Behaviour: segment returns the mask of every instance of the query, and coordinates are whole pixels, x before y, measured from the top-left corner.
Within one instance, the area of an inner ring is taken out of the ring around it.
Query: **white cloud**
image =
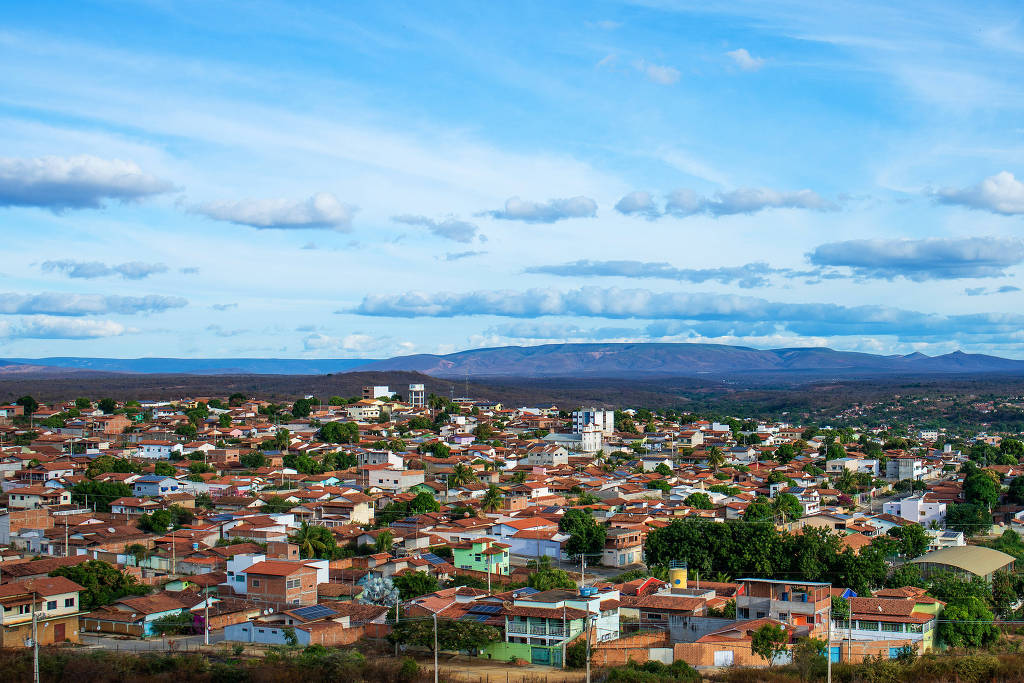
[[[505,209],[489,211],[483,214],[497,219],[508,220],[516,220],[532,223],[550,223],[569,218],[587,218],[596,216],[597,204],[593,199],[583,196],[577,196],[571,198],[551,199],[544,203],[525,200],[518,197],[513,197],[506,200]]]
[[[638,215],[643,216],[650,220],[660,217],[661,213],[651,193],[644,191],[634,191],[622,197],[616,204],[614,208],[620,213],[627,215]]]
[[[415,215],[401,215],[392,217],[394,221],[408,225],[424,226],[434,235],[458,242],[469,243],[476,237],[478,228],[475,224],[450,217],[439,221],[431,219],[425,216]]]
[[[679,217],[684,217],[699,214],[708,214],[715,217],[738,214],[752,214],[770,208],[785,208],[806,209],[823,211],[836,209],[837,205],[810,190],[781,191],[765,188],[740,188],[726,192],[720,192],[712,197],[698,196],[693,190],[684,188],[673,191],[668,196],[664,212]]]
[[[71,319],[41,315],[25,317],[16,322],[0,321],[0,338],[15,339],[89,339],[119,336],[131,331],[122,324],[108,320],[80,319]]]
[[[672,85],[678,82],[680,78],[680,72],[676,69],[670,66],[660,65],[650,63],[643,60],[638,60],[634,62],[634,67],[646,76],[650,81],[663,85]]]
[[[972,209],[985,210],[1004,215],[1015,215],[1024,214],[1024,182],[1018,181],[1012,173],[1004,171],[985,179],[976,186],[960,189],[946,187],[936,192],[935,196],[941,203],[962,205]]]
[[[755,71],[759,69],[763,66],[765,59],[754,57],[744,48],[740,48],[725,53],[738,67],[746,71]]]
[[[144,173],[138,165],[132,162],[118,159],[107,160],[91,156],[60,157],[49,156],[29,159],[0,158],[0,206],[23,206],[47,208],[57,212],[68,209],[101,208],[106,200],[131,201],[174,190],[171,183]]]
[[[150,295],[139,297],[48,292],[36,294],[0,293],[0,314],[39,314],[63,316],[79,316],[101,314],[119,314],[128,315],[140,313],[162,312],[170,309],[183,307],[188,304],[184,298],[156,295]]]
[[[44,272],[61,271],[71,278],[91,279],[115,275],[119,275],[125,279],[137,280],[145,278],[151,275],[165,272],[169,269],[165,264],[159,263],[128,262],[120,264],[109,265],[96,261],[89,262],[69,260],[54,260],[42,262],[41,267]]]
[[[915,281],[946,279],[996,277],[1005,275],[1005,269],[1024,262],[1024,242],[1011,238],[977,237],[958,239],[937,238],[918,240],[855,240],[823,244],[815,248],[807,255],[810,263],[819,266],[850,268],[854,276],[891,280],[900,276]]]
[[[352,228],[352,221],[356,208],[342,203],[333,194],[320,192],[305,200],[273,199],[258,199],[210,202],[195,207],[194,211],[211,218],[260,229],[330,229],[341,232],[349,232]]]

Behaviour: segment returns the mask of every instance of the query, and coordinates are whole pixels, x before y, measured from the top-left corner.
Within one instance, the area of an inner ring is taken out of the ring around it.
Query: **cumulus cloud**
[[[62,272],[71,278],[79,278],[88,279],[119,275],[123,278],[134,280],[143,279],[151,275],[166,272],[169,268],[163,263],[126,262],[121,264],[111,265],[96,261],[89,262],[70,260],[51,260],[41,263],[42,270],[48,272]]]
[[[1012,173],[1004,171],[985,179],[975,186],[960,189],[947,187],[936,191],[934,195],[941,203],[965,206],[972,209],[983,210],[1005,215],[1017,215],[1024,214],[1024,182],[1018,181]]]
[[[754,57],[744,48],[740,48],[725,53],[738,67],[746,71],[755,71],[759,69],[763,66],[765,59]]]
[[[122,324],[108,320],[82,319],[72,319],[40,315],[21,318],[18,322],[0,321],[0,338],[15,339],[89,339],[119,336],[131,331]]]
[[[572,218],[588,218],[596,216],[597,204],[593,199],[583,196],[569,198],[551,199],[546,202],[536,202],[514,197],[508,199],[503,210],[493,210],[483,214],[497,219],[522,221],[530,223],[553,223],[560,220]]]
[[[593,261],[589,260],[579,260],[574,262],[556,265],[534,266],[525,269],[526,273],[574,277],[584,276],[597,277],[616,277],[665,279],[696,283],[715,281],[725,284],[736,282],[740,287],[747,288],[768,285],[768,276],[782,273],[789,274],[790,270],[774,268],[765,263],[752,263],[741,266],[698,269],[677,268],[663,262],[646,262],[627,260]]]
[[[35,294],[0,293],[0,314],[21,314],[25,315],[38,314],[61,316],[78,316],[108,314],[122,314],[127,315],[143,313],[161,312],[171,309],[187,306],[187,302],[184,298],[156,295],[133,297],[128,296],[62,293],[51,292]]]
[[[1021,288],[1013,285],[1004,285],[994,290],[990,290],[985,287],[966,288],[964,291],[967,296],[984,296],[1016,292],[1021,291]]]
[[[677,83],[680,77],[680,72],[676,69],[669,66],[653,64],[644,60],[638,60],[634,62],[634,68],[643,74],[651,81],[663,85],[671,85]]]
[[[193,211],[213,219],[225,221],[258,229],[327,229],[348,233],[352,228],[352,221],[356,208],[341,202],[331,193],[320,192],[305,200],[273,199],[257,199],[211,202],[195,207]]]
[[[230,337],[242,335],[249,331],[245,329],[228,329],[216,324],[211,324],[206,327],[206,330],[219,337]]]
[[[336,337],[320,333],[313,333],[303,338],[303,346],[305,351],[328,351],[326,350],[360,353],[375,351],[380,351],[382,338],[360,333],[349,334],[341,337]]]
[[[444,257],[444,261],[454,261],[479,255],[482,255],[488,253],[485,251],[476,251],[470,250],[472,251],[454,252],[456,253],[448,252]]]
[[[348,312],[361,315],[406,318],[422,317],[493,316],[524,318],[559,316],[617,319],[646,319],[662,321],[686,321],[690,326],[717,323],[719,327],[762,326],[769,320],[780,330],[804,336],[891,335],[912,339],[939,337],[952,335],[1017,334],[1024,323],[1024,315],[988,313],[949,315],[932,314],[877,305],[849,306],[827,303],[783,303],[747,296],[705,293],[658,292],[642,289],[584,287],[567,291],[540,288],[523,291],[501,290],[432,293],[410,292],[394,295],[367,295],[358,306]]]
[[[665,213],[678,217],[685,217],[700,214],[706,214],[715,217],[738,214],[752,214],[771,208],[804,209],[821,211],[836,210],[837,205],[810,190],[781,191],[765,188],[740,188],[726,192],[720,192],[711,197],[698,195],[694,190],[684,188],[673,191],[668,196],[665,207]]]
[[[643,333],[640,329],[614,327],[584,328],[574,324],[566,323],[535,321],[519,321],[521,322],[505,323],[494,326],[484,332],[488,335],[495,335],[512,339],[545,340],[560,340],[564,339],[593,341],[628,338],[635,338]]]
[[[394,221],[408,225],[421,226],[425,227],[433,234],[440,237],[463,243],[470,243],[477,235],[478,228],[475,224],[450,217],[439,221],[431,219],[425,216],[415,215],[400,215],[392,217]]]
[[[822,244],[806,255],[811,263],[818,266],[846,267],[857,277],[891,280],[900,277],[916,281],[947,279],[996,277],[1005,275],[1005,268],[1024,262],[1024,242],[1010,238],[978,237],[958,239],[937,238],[918,240],[903,239],[893,240],[856,240]]]
[[[0,158],[0,206],[21,206],[46,208],[58,212],[68,209],[102,208],[107,200],[128,202],[174,190],[174,186],[166,181],[144,173],[138,165],[132,162],[118,159],[108,160],[91,156],[59,157],[50,156],[30,159]]]
[[[616,204],[614,208],[621,214],[630,216],[637,215],[645,217],[650,220],[658,218],[661,214],[652,194],[645,191],[634,191],[622,197]]]

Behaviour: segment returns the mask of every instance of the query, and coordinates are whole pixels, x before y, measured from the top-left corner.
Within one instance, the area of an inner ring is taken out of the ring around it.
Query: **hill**
[[[368,362],[358,367],[360,371],[414,371],[437,377],[603,377],[608,378],[650,376],[673,377],[730,376],[758,373],[821,376],[924,375],[970,373],[1003,373],[1024,375],[1024,361],[960,352],[931,357],[919,353],[887,356],[819,348],[793,348],[762,350],[736,346],[684,343],[589,343],[585,344],[556,344],[525,347],[513,346],[471,350],[444,355],[421,354]]]

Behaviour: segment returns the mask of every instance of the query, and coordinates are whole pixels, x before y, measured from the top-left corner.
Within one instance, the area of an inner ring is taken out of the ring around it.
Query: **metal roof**
[[[937,550],[910,561],[917,564],[945,564],[981,576],[985,576],[1005,567],[1016,560],[1013,556],[988,547],[967,545],[963,546],[946,548]]]

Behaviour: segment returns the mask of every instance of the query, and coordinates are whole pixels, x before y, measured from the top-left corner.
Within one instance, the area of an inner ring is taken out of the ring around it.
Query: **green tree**
[[[475,621],[457,620],[438,618],[437,623],[436,640],[439,650],[476,650],[500,639],[502,634],[496,628]],[[419,620],[401,620],[394,625],[388,639],[393,643],[426,648],[433,651],[435,640],[434,624],[430,618]]]
[[[708,465],[716,472],[725,464],[726,460],[725,456],[721,449],[717,446],[712,446],[707,452],[706,460]]]
[[[377,536],[374,545],[376,553],[390,552],[394,544],[394,536],[389,530],[382,530]]]
[[[832,596],[831,601],[831,614],[833,619],[837,621],[844,621],[850,618],[850,604],[845,598],[838,596]]]
[[[565,550],[569,555],[597,554],[603,551],[607,533],[606,527],[596,522],[588,510],[574,508],[566,511],[559,521],[559,530],[571,535],[565,544]]]
[[[790,462],[795,457],[796,453],[792,445],[788,443],[783,443],[775,451],[773,458],[782,465]]]
[[[152,621],[151,626],[153,632],[161,636],[190,634],[193,632],[194,622],[193,615],[187,610],[183,609],[181,610],[158,618]]]
[[[683,502],[685,505],[699,509],[706,510],[714,509],[714,504],[709,496],[705,493],[699,492],[695,492],[686,497]]]
[[[252,451],[252,452],[241,455],[239,459],[239,462],[241,466],[251,470],[265,467],[270,463],[264,454],[258,451]]]
[[[663,463],[659,463],[659,464],[654,471],[659,474],[666,477],[672,476],[672,470],[667,464]]]
[[[39,409],[40,404],[30,395],[25,395],[15,400],[15,404],[23,407],[23,411],[25,415],[31,415]]]
[[[751,637],[751,651],[761,657],[771,666],[774,662],[775,658],[787,651],[788,634],[781,626],[774,624],[765,624],[754,631]]]
[[[393,577],[393,584],[399,590],[402,601],[407,601],[411,599],[435,592],[439,589],[439,583],[435,577],[425,572],[419,571],[407,571]]]
[[[433,495],[424,491],[420,491],[408,505],[408,513],[413,515],[440,511],[440,504]]]
[[[496,484],[490,484],[487,490],[481,499],[481,510],[485,512],[496,512],[504,507],[505,496],[501,489]]]
[[[81,397],[75,399],[75,407],[81,410],[89,409],[92,407],[91,400],[87,398]]]
[[[946,607],[941,614],[937,634],[940,641],[950,647],[961,648],[974,648],[987,646],[999,639],[999,630],[993,623],[994,617],[981,598],[972,597]]]
[[[336,421],[327,423],[320,428],[318,435],[320,439],[329,443],[358,443],[360,439],[358,425],[354,422],[340,422]]]
[[[261,508],[261,512],[269,514],[282,513],[288,512],[296,505],[289,502],[283,496],[272,495],[264,499]]]
[[[104,398],[99,400],[97,405],[102,412],[106,414],[112,414],[117,408],[117,403],[114,399],[110,398]]]
[[[573,590],[577,588],[575,581],[563,570],[551,567],[550,558],[544,554],[541,558],[527,561],[527,567],[531,572],[528,577],[527,585],[540,591],[556,589]]]
[[[987,533],[992,524],[992,516],[987,507],[983,505],[977,505],[969,503],[947,504],[946,526],[951,529],[963,532],[967,537]]]
[[[72,502],[94,506],[97,512],[110,512],[110,506],[113,501],[123,497],[132,496],[132,488],[128,485],[121,482],[101,482],[86,480],[74,485],[71,489]]]
[[[144,595],[151,591],[150,587],[141,584],[132,576],[105,562],[97,560],[89,560],[79,564],[60,567],[50,573],[49,576],[63,576],[84,587],[80,592],[79,609],[84,612],[91,611],[128,595]]]
[[[987,510],[991,510],[998,502],[1000,491],[1000,486],[993,473],[972,467],[969,469],[964,481],[963,489],[966,503],[985,507]]]
[[[477,481],[477,477],[474,471],[468,466],[458,462],[454,467],[452,472],[448,478],[448,483],[450,487],[457,488]]]
[[[911,524],[901,527],[893,527],[887,533],[898,540],[899,553],[907,559],[912,559],[924,554],[927,550],[931,539],[920,524]]]
[[[316,525],[311,525],[303,521],[293,537],[289,540],[299,546],[300,557],[307,558],[334,559],[338,553],[335,537],[327,527]]]
[[[800,677],[801,681],[819,680],[826,671],[827,665],[825,656],[826,644],[824,640],[812,638],[801,638],[793,645],[792,662]]]

